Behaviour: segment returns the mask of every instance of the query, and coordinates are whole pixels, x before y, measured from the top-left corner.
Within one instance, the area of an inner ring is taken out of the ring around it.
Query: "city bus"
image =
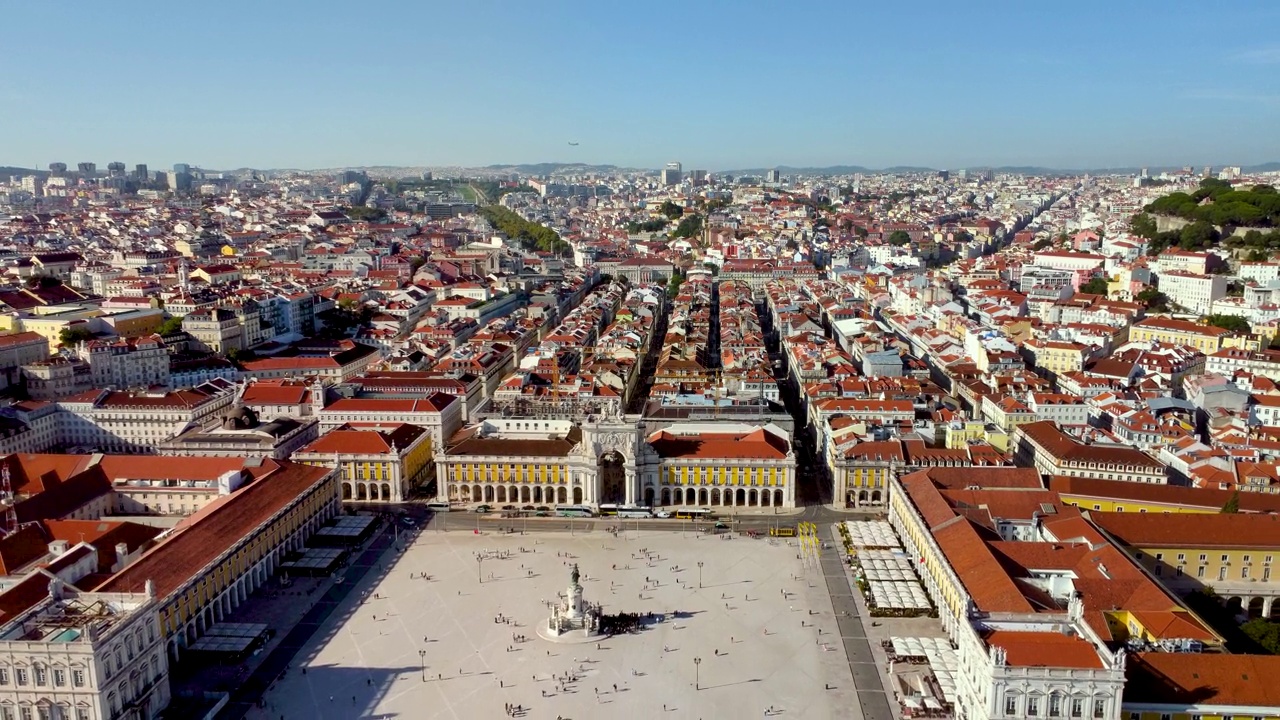
[[[642,518],[651,518],[653,515],[652,509],[646,507],[633,505],[603,504],[599,506],[599,512],[601,516],[610,517],[615,516],[623,518],[637,519]]]
[[[708,508],[690,508],[680,507],[675,512],[676,519],[695,520],[708,520],[714,517],[712,510]]]
[[[590,507],[574,505],[568,505],[559,507],[554,511],[558,517],[594,517],[595,513]]]

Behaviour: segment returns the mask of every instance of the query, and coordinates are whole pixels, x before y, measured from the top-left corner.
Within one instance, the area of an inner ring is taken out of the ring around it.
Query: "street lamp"
[[[698,561],[697,564],[699,571],[699,589],[702,589],[703,586],[702,581],[702,569],[704,564],[703,561]]]
[[[422,682],[426,682],[425,671],[425,656],[427,650],[423,649],[418,651],[420,658],[421,664],[422,678]]]
[[[699,668],[701,661],[700,657],[694,657],[695,671],[695,690],[700,690],[700,672]]]
[[[478,553],[476,557],[477,561],[478,580],[481,585],[483,583],[482,570],[482,565],[483,557],[480,555]]]

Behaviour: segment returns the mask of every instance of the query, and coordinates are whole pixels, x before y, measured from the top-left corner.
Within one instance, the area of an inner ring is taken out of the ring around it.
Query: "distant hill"
[[[632,172],[645,169],[623,168],[610,164],[598,165],[574,162],[567,163],[559,162],[545,162],[543,163],[506,165],[502,164],[489,165],[479,169],[497,172],[501,171],[537,175],[546,175],[558,173],[603,173]]]
[[[7,166],[0,166],[0,177],[36,175],[40,177],[47,177],[50,172],[39,170]]]

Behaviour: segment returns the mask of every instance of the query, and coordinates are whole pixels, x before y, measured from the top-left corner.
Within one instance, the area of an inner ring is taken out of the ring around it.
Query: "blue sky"
[[[848,164],[950,167],[1033,164],[1057,167],[1262,163],[1280,158],[1280,2],[1200,3],[1166,2],[773,2],[749,0],[628,3],[486,0],[221,2],[6,3],[0,92],[0,164],[43,167],[53,161],[191,163],[210,168],[432,165],[578,161],[654,168],[676,159],[689,169]]]

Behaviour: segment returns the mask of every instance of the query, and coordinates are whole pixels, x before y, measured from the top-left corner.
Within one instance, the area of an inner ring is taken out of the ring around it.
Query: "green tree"
[[[1130,229],[1132,233],[1141,237],[1148,239],[1154,238],[1157,233],[1157,225],[1155,221],[1149,214],[1144,213],[1140,213],[1133,216],[1130,220]]]
[[[1224,514],[1235,514],[1239,513],[1239,491],[1235,490],[1225,503],[1220,512]]]
[[[1166,312],[1168,309],[1168,297],[1153,287],[1148,287],[1138,293],[1135,297],[1136,300],[1144,305],[1149,310],[1157,312]]]
[[[1237,333],[1248,333],[1251,329],[1249,322],[1242,317],[1231,315],[1212,314],[1205,317],[1204,319],[1206,323],[1212,326],[1228,330]]]
[[[911,237],[907,232],[900,230],[891,233],[886,240],[890,244],[896,246],[903,246],[908,245],[911,241]]]
[[[1244,623],[1240,626],[1240,630],[1266,652],[1274,655],[1280,653],[1280,624],[1265,618],[1255,618]]]
[[[668,200],[663,202],[659,208],[659,212],[671,220],[675,220],[679,219],[683,216],[684,212],[683,208],[672,201]]]
[[[680,288],[683,283],[683,276],[678,272],[673,272],[669,280],[667,291],[669,297],[674,298],[679,295]]]
[[[1246,261],[1251,262],[1267,262],[1270,258],[1270,254],[1268,251],[1261,249],[1253,249],[1246,256]]]
[[[160,335],[169,335],[182,331],[182,324],[183,316],[172,316],[163,322],[157,331]]]
[[[1203,220],[1199,220],[1181,228],[1179,246],[1188,251],[1201,250],[1210,246],[1217,240],[1218,234],[1212,223]]]
[[[1041,251],[1049,248],[1053,245],[1053,241],[1049,238],[1042,238],[1034,243],[1032,246],[1032,251]]]
[[[86,329],[78,327],[74,328],[68,327],[63,327],[59,333],[59,339],[62,345],[70,347],[75,345],[83,341],[91,340],[95,337],[93,333]]]
[[[1095,277],[1080,286],[1080,293],[1100,295],[1107,295],[1108,287],[1108,282],[1106,278],[1100,277]]]
[[[703,219],[701,215],[693,214],[682,219],[676,229],[672,234],[672,237],[681,238],[690,238],[698,236],[702,233],[703,225]]]

